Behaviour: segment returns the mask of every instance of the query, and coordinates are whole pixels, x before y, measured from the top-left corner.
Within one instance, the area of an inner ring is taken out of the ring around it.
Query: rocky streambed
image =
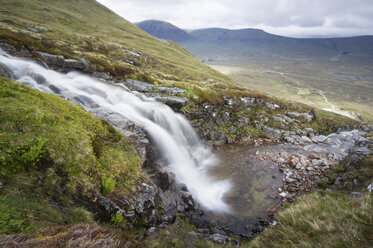
[[[255,145],[235,144],[221,146],[216,149],[216,153],[220,160],[220,166],[211,169],[211,173],[220,179],[230,179],[232,184],[232,190],[226,195],[225,200],[231,207],[231,214],[207,213],[211,221],[224,229],[233,231],[236,235],[250,238],[262,231],[265,226],[277,224],[273,216],[284,203],[291,202],[298,196],[310,192],[317,186],[319,181],[326,178],[329,172],[334,166],[347,158],[351,161],[357,162],[372,152],[368,147],[373,142],[363,136],[365,132],[354,130],[337,133],[326,136],[314,136],[305,144],[277,143],[268,141],[256,140]],[[336,181],[331,183],[340,183]]]

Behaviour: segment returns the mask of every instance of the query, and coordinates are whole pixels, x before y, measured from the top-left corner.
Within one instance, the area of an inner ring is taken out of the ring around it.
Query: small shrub
[[[104,177],[102,180],[102,190],[104,194],[110,193],[115,187],[116,183],[116,181],[108,177]]]
[[[122,214],[120,213],[116,213],[116,214],[112,216],[111,221],[111,222],[115,224],[119,224],[123,222],[124,218]]]

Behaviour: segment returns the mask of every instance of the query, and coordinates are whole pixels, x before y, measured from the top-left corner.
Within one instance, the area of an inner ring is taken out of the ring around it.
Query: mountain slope
[[[175,42],[182,42],[187,40],[191,38],[191,36],[185,31],[167,22],[154,20],[149,20],[137,23],[136,22],[136,27],[137,26],[146,32],[154,36],[159,38],[171,40]]]
[[[192,80],[198,81],[212,78],[223,81],[230,81],[227,77],[202,64],[189,52],[173,42],[163,41],[151,36],[102,5],[93,0],[71,0],[63,1],[41,0],[18,0],[12,1],[0,0],[0,39],[20,47],[24,46],[32,50],[40,50],[46,52],[63,55],[68,58],[83,57],[88,61],[93,69],[108,72],[118,77],[139,77],[151,81],[164,79],[169,80],[185,81]]]
[[[291,38],[270,34],[262,30],[256,29],[245,29],[233,30],[218,28],[209,28],[196,30],[189,32],[189,36],[178,36],[176,41],[173,31],[178,27],[168,24],[174,28],[168,30],[163,27],[163,23],[159,21],[144,21],[147,25],[139,25],[139,27],[157,37],[174,40],[200,58],[207,58],[222,59],[229,60],[232,56],[236,59],[243,59],[247,57],[262,58],[316,58],[331,58],[340,55],[353,58],[357,56],[361,59],[373,60],[373,36],[366,36],[343,38],[325,38],[309,39]],[[162,33],[155,32],[161,28]],[[183,30],[177,29],[179,33]]]

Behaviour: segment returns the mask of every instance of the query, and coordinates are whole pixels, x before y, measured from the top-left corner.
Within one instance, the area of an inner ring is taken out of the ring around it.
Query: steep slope
[[[154,36],[159,38],[171,40],[175,42],[183,42],[191,38],[191,36],[185,31],[167,22],[155,20],[147,20],[142,22],[136,23],[136,27],[137,26],[146,32]]]
[[[21,47],[23,46],[32,50],[40,50],[46,52],[63,55],[67,58],[84,57],[94,69],[107,72],[118,77],[129,77],[146,79],[147,81],[162,80],[180,80],[184,81],[193,80],[198,81],[212,78],[222,81],[230,81],[227,77],[202,64],[186,50],[171,41],[161,41],[154,37],[149,35],[94,0],[81,0],[77,1],[71,0],[63,1],[41,0],[18,0],[12,1],[0,0],[0,39]]]
[[[99,120],[82,108],[50,94],[43,93],[25,86],[0,77],[0,194],[0,235],[13,233],[30,232],[51,226],[82,223],[94,223],[93,215],[104,217],[95,198],[101,194],[107,194],[114,190],[125,194],[130,192],[133,187],[141,182],[141,175],[139,169],[141,160],[130,140],[103,121]]]

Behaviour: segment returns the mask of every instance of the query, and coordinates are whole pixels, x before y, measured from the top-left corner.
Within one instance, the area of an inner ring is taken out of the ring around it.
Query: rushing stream
[[[90,77],[74,72],[63,74],[43,67],[33,62],[12,57],[0,50],[0,62],[10,69],[16,81],[20,82],[31,87],[47,93],[52,93],[65,98],[78,98],[80,103],[86,110],[94,112],[94,108],[102,108],[107,111],[116,113],[144,128],[151,136],[160,151],[167,162],[166,170],[174,173],[178,181],[185,184],[194,197],[207,209],[220,212],[231,212],[229,207],[223,200],[223,196],[230,190],[230,184],[228,180],[215,180],[206,169],[216,164],[216,160],[212,152],[203,146],[188,121],[181,115],[175,113],[167,106],[143,95],[137,96],[129,91],[125,86],[120,84],[116,85],[94,79]]]

